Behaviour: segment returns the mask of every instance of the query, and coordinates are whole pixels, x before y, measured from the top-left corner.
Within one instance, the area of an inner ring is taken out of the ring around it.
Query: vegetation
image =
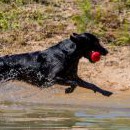
[[[30,48],[35,48],[34,46],[38,47],[35,49],[37,49],[41,46],[45,47],[49,44],[54,42],[54,40],[49,41],[48,39],[54,38],[58,35],[63,34],[65,34],[65,29],[67,25],[68,21],[66,16],[64,15],[65,11],[62,12],[61,9],[63,4],[62,0],[52,0],[51,2],[48,0],[0,0],[0,29],[1,33],[0,38],[0,53],[2,54],[17,53],[33,50]],[[45,42],[44,42],[46,39],[46,45]]]
[[[89,0],[82,0],[82,3],[81,0],[77,0],[77,5],[79,5],[79,9],[82,11],[80,13],[72,17],[76,25],[79,32],[83,32],[87,30],[87,31],[92,32],[101,37],[103,42],[112,44],[117,45],[126,45],[130,44],[130,0],[114,0],[104,1],[98,0],[94,2],[92,2]]]
[[[37,50],[40,46],[44,47],[68,36],[73,32],[82,32],[86,31],[91,32],[99,36],[102,40],[102,42],[117,45],[130,45],[130,0],[111,0],[107,1],[97,0],[74,0],[70,1],[64,0],[0,0],[0,54],[7,54],[17,52],[30,51],[33,49],[30,47],[38,47]]]

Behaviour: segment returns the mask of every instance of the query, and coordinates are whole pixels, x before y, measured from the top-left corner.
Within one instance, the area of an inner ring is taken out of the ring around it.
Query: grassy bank
[[[51,2],[46,0],[41,1],[33,0],[14,0],[16,1],[10,0],[2,0],[0,3],[0,9],[1,7],[0,14],[0,31],[1,29],[0,42],[1,54],[12,53],[17,52],[15,53],[30,51],[44,47],[49,46],[49,44],[52,44],[60,40],[65,37],[71,32],[69,28],[67,30],[67,26],[69,26],[69,24],[70,18],[72,14],[71,12],[69,15],[68,10],[70,13],[72,2],[69,3],[61,0],[52,0]],[[66,5],[65,7],[63,6]]]
[[[100,37],[101,37],[102,41],[104,41],[104,43],[108,43],[116,45],[130,45],[130,0],[103,0],[105,1],[99,0],[93,0],[93,2],[90,0],[82,0],[82,2],[81,4],[81,0],[77,0],[78,5],[80,11],[81,12],[73,17],[73,18],[77,27],[79,32],[83,32],[87,30],[94,33]]]
[[[70,0],[72,1],[66,0],[29,0],[0,0],[0,54],[8,54],[17,53],[41,49],[59,41],[69,36],[73,32],[81,32],[88,31],[93,33],[97,35],[101,38],[103,42],[116,45],[126,45],[130,44],[130,0],[122,1],[124,0],[107,0],[107,2],[99,0],[95,0],[91,1],[87,0]]]

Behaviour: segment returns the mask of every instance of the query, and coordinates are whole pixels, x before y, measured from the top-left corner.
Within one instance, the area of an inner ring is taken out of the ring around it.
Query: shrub
[[[80,9],[79,13],[74,16],[73,19],[74,22],[77,27],[78,32],[82,32],[87,31],[92,32],[97,35],[100,36],[103,42],[118,45],[125,45],[130,44],[130,12],[130,8],[128,8],[130,5],[130,0],[110,0],[109,2],[97,1],[99,2],[95,4],[93,3],[89,0],[77,0],[77,5],[79,5],[79,9]]]

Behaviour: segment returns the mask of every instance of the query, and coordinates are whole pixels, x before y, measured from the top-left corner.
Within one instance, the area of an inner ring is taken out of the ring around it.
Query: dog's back
[[[59,70],[58,71],[63,69],[65,65],[67,58],[73,53],[75,49],[75,45],[71,40],[67,39],[43,51],[39,51],[30,53],[17,54],[13,55],[8,55],[1,57],[0,58],[0,80],[4,80],[8,78],[9,80],[11,79],[15,79],[27,81],[32,82],[37,85],[41,85],[44,81],[44,78],[48,76],[50,72],[50,74],[52,74],[51,69],[55,68]]]

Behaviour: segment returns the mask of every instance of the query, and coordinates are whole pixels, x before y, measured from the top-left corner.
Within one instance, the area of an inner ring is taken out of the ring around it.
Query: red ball
[[[91,54],[91,60],[94,62],[96,62],[100,60],[101,56],[100,52],[96,52],[96,50],[94,53],[94,50]]]

